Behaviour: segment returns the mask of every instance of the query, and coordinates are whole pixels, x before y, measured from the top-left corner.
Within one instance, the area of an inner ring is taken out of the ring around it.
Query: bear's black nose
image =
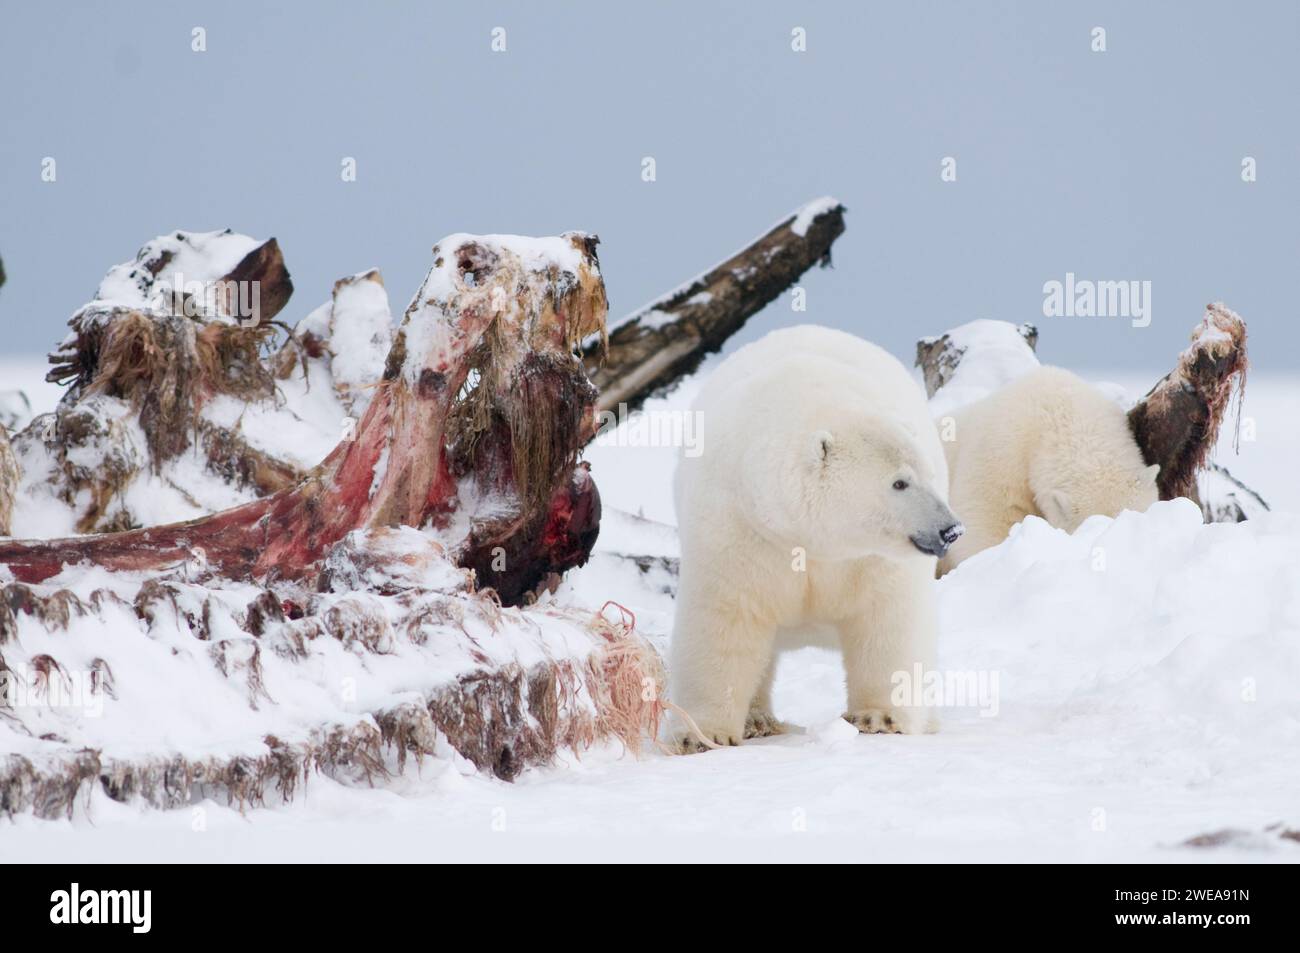
[[[955,523],[940,531],[940,537],[946,546],[951,546],[965,531],[964,525],[960,523]]]

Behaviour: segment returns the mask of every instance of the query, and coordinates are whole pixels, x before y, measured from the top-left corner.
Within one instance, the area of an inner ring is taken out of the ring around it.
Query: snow
[[[671,482],[676,458],[676,448],[659,445],[647,439],[634,439],[644,431],[646,418],[686,414],[707,373],[717,366],[720,359],[715,356],[706,360],[697,374],[683,381],[667,397],[651,397],[645,401],[639,414],[630,415],[616,430],[604,432],[586,448],[584,458],[590,461],[604,504],[663,523],[676,524]],[[599,546],[609,535],[609,526],[603,517]]]
[[[122,307],[143,310],[158,308],[160,295],[165,295],[169,306],[172,293],[185,292],[195,282],[207,284],[228,275],[242,259],[260,244],[256,239],[226,229],[209,232],[177,232],[155,238],[140,249],[135,260],[114,266],[107,272],[87,310],[94,310],[106,307]],[[204,295],[198,294],[195,305],[205,306],[203,313],[211,318],[217,316]],[[156,272],[145,266],[147,262],[163,262]]]
[[[145,437],[126,403],[116,398],[96,396],[84,402],[79,409],[83,419],[92,422],[88,429],[95,435],[83,443],[61,448],[52,418],[46,417],[31,439],[15,439],[12,444],[21,469],[17,497],[21,504],[15,506],[11,522],[12,535],[25,538],[69,536],[76,532],[77,513],[89,502],[87,491],[81,491],[72,508],[56,493],[62,482],[54,478],[55,454],[62,448],[70,463],[83,469],[100,469],[110,453],[118,465],[125,469],[137,470],[144,458]],[[162,478],[146,472],[141,478],[146,486],[147,511],[176,519],[186,519],[198,514],[194,508],[169,489]]]
[[[64,387],[44,380],[49,367],[43,355],[25,356],[0,356],[0,419],[8,428],[11,435],[23,429],[36,414],[52,410],[63,393]]]
[[[288,378],[276,382],[278,394],[275,401],[250,403],[224,395],[213,397],[201,412],[206,420],[237,433],[251,446],[306,470],[321,462],[363,415],[372,395],[374,382],[379,379],[394,335],[387,293],[377,271],[369,270],[337,281],[333,298],[307,314],[293,329],[299,341],[308,333],[327,344],[328,352],[322,359],[296,364]]]
[[[359,418],[369,404],[375,384],[381,377],[394,334],[387,292],[377,270],[371,270],[337,281],[331,303],[309,314],[295,329],[299,337],[307,330],[328,343],[330,375],[335,385],[343,395],[353,416]]]
[[[216,395],[203,406],[202,417],[218,426],[237,431],[249,445],[307,469],[321,462],[342,438],[349,419],[355,421],[356,411],[350,416],[325,372],[313,377],[310,364],[305,372],[298,364],[288,378],[276,381],[277,397],[274,401],[250,403],[224,395]]]
[[[379,488],[382,484],[387,472],[391,445],[385,444],[375,465],[373,471],[372,481],[369,487],[367,496],[372,499]]]
[[[841,204],[838,199],[830,196],[824,196],[805,204],[796,214],[791,226],[791,232],[800,237],[805,236],[808,230],[817,217],[832,210]]]
[[[313,777],[294,804],[243,810],[206,801],[168,812],[113,802],[99,791],[68,820],[0,819],[0,856],[5,860],[284,860],[711,859],[1199,861],[1300,860],[1297,846],[1263,833],[1274,821],[1300,827],[1295,796],[1300,764],[1300,517],[1293,474],[1300,465],[1300,379],[1255,375],[1242,408],[1257,435],[1233,455],[1227,426],[1218,459],[1267,499],[1275,511],[1248,523],[1204,525],[1192,504],[1159,503],[1147,513],[1088,520],[1072,537],[1031,517],[1002,544],[971,559],[938,583],[943,670],[996,676],[996,705],[947,706],[938,735],[860,736],[839,719],[844,685],[837,655],[810,647],[781,658],[774,695],[777,716],[802,727],[794,733],[686,758],[606,746],[525,773],[511,785],[479,773],[455,754],[406,765],[405,773],[376,788]],[[310,679],[290,678],[274,652],[262,653],[271,704],[215,725],[206,704],[238,689],[238,683],[213,676],[206,660],[169,660],[155,696],[120,690],[89,735],[122,751],[167,741],[237,750],[271,727],[289,733],[316,719],[355,713],[336,698],[337,679],[355,675],[372,702],[392,700],[456,670],[450,659],[394,638],[390,656],[358,655],[333,639],[316,639]],[[612,599],[635,614],[637,629],[663,652],[671,634],[676,545],[670,487],[676,449],[612,439],[587,451],[606,508],[596,552],[541,608],[597,607]],[[20,632],[23,656],[45,647],[86,662],[96,656],[141,679],[182,639],[166,623],[146,638],[125,614],[118,625],[91,624],[53,636]],[[645,406],[648,413],[686,410],[711,362],[697,378]],[[1228,827],[1253,833],[1216,850],[1179,846],[1188,838]],[[91,570],[70,570],[68,579],[79,592],[123,583]],[[1022,358],[1011,340],[989,340],[976,326],[965,345],[1006,348],[1008,374]],[[1140,392],[1161,374],[1119,375],[1113,396]],[[403,530],[388,545],[412,554],[431,544],[426,534]],[[559,621],[537,652],[560,651],[576,631]],[[997,382],[971,378],[957,382],[967,395]],[[240,607],[255,593],[250,589],[221,597]]]
[[[31,418],[31,408],[30,401],[21,389],[0,391],[0,428],[4,428],[8,431],[16,431],[25,427]]]
[[[930,406],[934,417],[939,418],[970,402],[980,399],[1040,365],[1033,350],[1014,325],[1004,321],[980,319],[959,326],[948,332],[949,347],[963,355],[953,374],[931,401]]]
[[[677,316],[672,313],[656,307],[644,312],[640,313],[637,323],[642,326],[651,329],[658,329],[676,320]],[[699,293],[690,300],[700,297]]]

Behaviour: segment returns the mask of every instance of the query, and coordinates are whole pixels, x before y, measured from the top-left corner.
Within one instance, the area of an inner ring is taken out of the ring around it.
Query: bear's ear
[[[827,430],[818,430],[811,434],[809,445],[810,460],[817,465],[823,464],[828,459],[834,444],[834,436]]]
[[[1146,482],[1154,484],[1155,483],[1160,472],[1161,467],[1160,464],[1153,464],[1146,467],[1143,472]]]
[[[1059,489],[1052,489],[1035,496],[1035,502],[1049,524],[1061,528],[1069,525],[1071,521],[1070,517],[1071,503],[1069,496],[1063,491]]]

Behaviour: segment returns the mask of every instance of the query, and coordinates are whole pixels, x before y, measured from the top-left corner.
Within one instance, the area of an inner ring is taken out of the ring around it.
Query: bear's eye
[[[898,491],[906,490],[909,485],[907,481],[899,479],[892,484],[893,488]]]

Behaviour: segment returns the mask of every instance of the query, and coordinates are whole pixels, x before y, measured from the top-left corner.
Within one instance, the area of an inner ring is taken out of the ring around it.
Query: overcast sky
[[[6,3],[0,41],[0,254],[9,278],[0,292],[0,356],[45,352],[109,267],[161,232],[223,228],[279,239],[298,290],[282,317],[293,321],[327,298],[334,278],[379,266],[399,315],[429,265],[431,245],[447,232],[598,233],[613,319],[707,268],[810,198],[833,193],[849,207],[848,230],[834,248],[835,268],[807,277],[808,313],[792,314],[787,295],[750,323],[746,337],[802,319],[844,328],[879,342],[910,363],[916,338],[977,317],[1039,322],[1044,360],[1082,369],[1167,367],[1208,301],[1221,298],[1247,318],[1256,368],[1290,371],[1300,365],[1295,281],[1300,258],[1299,5],[1290,3],[647,3],[599,2],[399,3]],[[1044,284],[1070,273],[1084,280],[1151,281],[1151,324],[1138,329],[1127,317],[1043,317]],[[357,182],[341,181],[342,158],[356,158]],[[941,181],[943,158],[956,158],[956,182]],[[43,158],[56,159],[57,181],[41,181]],[[1256,159],[1257,182],[1242,182],[1245,156]],[[493,27],[505,28],[506,52],[492,52]],[[194,27],[206,30],[206,52],[191,50]],[[641,180],[645,156],[655,158],[657,181]],[[794,28],[806,30],[806,52],[791,49]],[[1105,28],[1106,52],[1093,52],[1095,26]]]

